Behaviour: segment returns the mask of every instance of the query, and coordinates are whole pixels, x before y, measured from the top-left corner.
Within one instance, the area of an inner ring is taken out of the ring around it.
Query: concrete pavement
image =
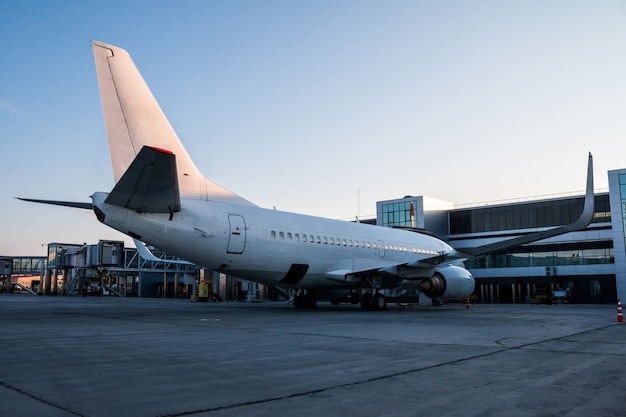
[[[475,305],[469,310],[461,303],[441,307],[419,306],[407,311],[363,312],[356,306],[335,306],[320,303],[318,310],[297,310],[283,303],[191,303],[187,300],[78,297],[38,297],[27,295],[0,295],[0,416],[9,416],[267,416],[328,416],[343,415],[376,416],[626,416],[626,323],[616,324],[616,305]]]

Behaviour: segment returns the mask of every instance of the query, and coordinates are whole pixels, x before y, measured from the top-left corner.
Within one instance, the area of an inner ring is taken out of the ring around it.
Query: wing
[[[537,241],[584,229],[590,224],[595,210],[595,206],[593,172],[593,163],[592,154],[589,152],[588,163],[586,191],[583,210],[579,218],[574,222],[568,225],[556,227],[548,230],[531,233],[515,238],[472,248],[455,249],[459,252],[465,254],[467,258],[481,255],[485,255],[500,252],[504,250]]]
[[[419,288],[431,287],[437,279],[437,275],[451,274],[462,281],[467,277],[460,271],[461,262],[468,258],[498,252],[521,245],[584,229],[590,224],[595,210],[593,182],[593,160],[590,152],[588,160],[586,191],[583,210],[579,218],[573,223],[503,241],[472,248],[456,249],[452,252],[410,262],[398,263],[388,261],[361,259],[347,260],[337,265],[323,275],[326,279],[337,282],[345,283],[356,288],[374,287],[385,288],[396,288],[407,285],[410,281],[419,281]]]
[[[403,285],[409,280],[420,280],[432,276],[437,268],[446,261],[451,261],[447,255],[437,255],[428,258],[422,259],[412,262],[407,262],[399,263],[391,261],[385,261],[366,259],[348,259],[336,265],[330,270],[324,274],[325,278],[333,282],[345,283],[349,286],[360,287],[358,286],[372,287],[376,286],[382,288],[396,288]]]

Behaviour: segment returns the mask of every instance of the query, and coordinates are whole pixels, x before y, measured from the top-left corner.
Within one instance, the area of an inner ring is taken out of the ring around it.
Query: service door
[[[246,239],[246,233],[245,222],[243,217],[239,215],[232,215],[232,214],[228,216],[229,218],[229,224],[230,230],[228,246],[227,251],[229,253],[239,254],[243,253],[245,247]]]

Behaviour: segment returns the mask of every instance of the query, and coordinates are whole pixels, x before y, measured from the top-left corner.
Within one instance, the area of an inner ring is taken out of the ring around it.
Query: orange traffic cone
[[[470,300],[469,298],[470,297],[466,298],[466,309],[470,309],[471,308],[470,304]]]
[[[624,322],[624,317],[622,308],[621,301],[620,299],[617,299],[618,306],[617,307],[617,322]]]

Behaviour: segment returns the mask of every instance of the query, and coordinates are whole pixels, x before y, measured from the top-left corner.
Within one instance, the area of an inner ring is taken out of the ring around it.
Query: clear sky
[[[0,4],[0,37],[3,49],[0,61],[0,255],[44,255],[47,242],[95,243],[100,239],[124,239],[122,235],[100,224],[90,211],[31,204],[15,200],[15,196],[88,202],[93,191],[110,191],[113,182],[90,41],[95,39],[127,49],[199,168],[209,179],[264,207],[336,218],[372,217],[376,201],[412,195],[426,195],[458,204],[583,191],[588,150],[594,153],[596,188],[607,188],[607,170],[626,168],[626,2],[606,0],[452,1],[349,0],[283,1],[53,1],[3,0]]]

